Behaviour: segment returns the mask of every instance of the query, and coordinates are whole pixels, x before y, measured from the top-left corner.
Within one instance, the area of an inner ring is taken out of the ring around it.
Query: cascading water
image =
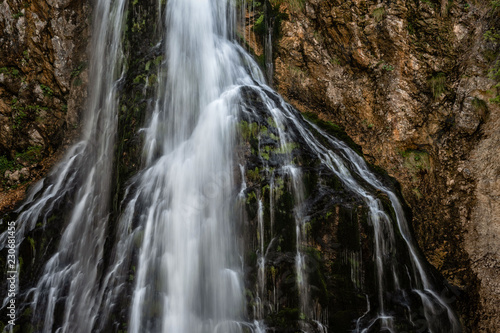
[[[24,297],[33,310],[32,324],[41,332],[106,332],[126,327],[127,332],[253,332],[299,330],[307,332],[335,332],[339,312],[331,304],[338,301],[334,290],[322,296],[316,289],[336,284],[325,280],[317,269],[327,261],[343,261],[333,255],[320,261],[317,247],[326,235],[312,243],[311,236],[314,196],[336,200],[316,188],[334,187],[345,196],[338,200],[332,231],[339,228],[341,204],[367,214],[366,220],[372,229],[372,250],[351,249],[341,257],[352,263],[347,279],[361,299],[352,300],[357,307],[347,316],[347,326],[354,332],[461,332],[460,324],[446,300],[437,292],[413,243],[402,206],[394,192],[375,176],[361,157],[350,148],[312,123],[305,121],[278,95],[265,85],[263,75],[254,61],[234,40],[236,4],[227,0],[159,0],[156,7],[162,40],[154,48],[164,56],[157,69],[157,81],[143,135],[142,164],[140,171],[128,181],[115,217],[110,219],[111,184],[119,97],[117,90],[126,76],[122,69],[124,22],[127,1],[99,0],[96,7],[91,79],[93,83],[84,140],[73,147],[51,176],[34,187],[19,211],[18,243],[41,220],[45,225],[55,210],[66,211],[66,224],[57,248],[32,288],[25,290]],[[372,255],[373,275],[367,278],[361,260]],[[117,323],[117,313],[125,313],[126,323]],[[392,207],[384,205],[378,193],[383,193]],[[317,187],[306,186],[312,177]],[[339,179],[339,184],[328,185],[331,179]]]
[[[19,244],[23,239],[24,232],[33,229],[38,220],[45,225],[54,211],[63,207],[69,211],[67,224],[61,238],[56,252],[46,264],[43,273],[36,286],[28,292],[32,297],[34,320],[38,325],[40,332],[51,332],[60,327],[58,331],[65,332],[75,331],[84,332],[91,332],[98,307],[99,262],[104,255],[103,251],[107,221],[113,151],[117,122],[115,110],[117,105],[116,83],[122,73],[122,50],[120,44],[126,0],[114,1],[113,7],[108,1],[100,1],[96,8],[96,27],[92,43],[93,49],[90,78],[93,82],[88,105],[88,112],[82,141],[71,148],[62,163],[58,165],[48,178],[36,185],[19,211],[22,211],[17,220],[19,227],[17,237]]]

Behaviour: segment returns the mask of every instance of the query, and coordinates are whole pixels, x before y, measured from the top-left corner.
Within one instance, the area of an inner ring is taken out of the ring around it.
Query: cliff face
[[[90,10],[87,1],[68,0],[26,1],[2,0],[0,4],[0,43],[1,47],[0,58],[0,210],[12,208],[15,201],[21,198],[28,182],[37,179],[47,172],[56,159],[58,149],[71,141],[78,126],[86,95],[87,73],[86,69],[87,61],[86,49],[89,37],[88,20]]]
[[[498,74],[494,71],[499,52],[497,31],[499,25],[498,10],[488,0],[471,4],[464,2],[402,1],[384,2],[307,0],[303,1],[271,1],[268,6],[281,14],[270,19],[276,26],[273,46],[275,88],[301,111],[312,112],[344,127],[347,133],[362,147],[365,158],[385,169],[400,182],[405,199],[413,211],[413,225],[419,243],[429,261],[453,284],[465,292],[460,297],[462,314],[471,330],[485,332],[496,331],[500,326],[500,258],[497,250],[500,246],[499,216],[500,162],[498,151],[500,136],[498,131],[500,108],[495,102]]]

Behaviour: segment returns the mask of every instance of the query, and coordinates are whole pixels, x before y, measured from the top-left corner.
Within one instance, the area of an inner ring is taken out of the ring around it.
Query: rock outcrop
[[[90,9],[87,1],[66,0],[26,1],[2,0],[0,4],[0,40],[1,49],[0,56],[0,209],[10,208],[19,196],[16,189],[45,174],[56,159],[52,157],[58,149],[73,140],[85,102],[87,79],[87,54],[86,50],[89,38],[88,20]]]
[[[496,95],[498,75],[495,71],[499,53],[498,35],[499,17],[495,2],[481,1],[472,4],[461,1],[404,1],[387,2],[298,0],[294,1],[270,1],[267,6],[281,13],[271,19],[279,33],[274,35],[274,87],[300,110],[318,114],[321,118],[341,125],[363,150],[366,159],[386,170],[401,183],[403,195],[413,212],[413,224],[419,244],[429,260],[451,283],[462,290],[460,311],[469,330],[476,332],[493,332],[500,328],[499,296],[500,290],[500,258],[497,253],[500,246],[499,156],[498,151],[500,136],[498,132],[500,110]]]

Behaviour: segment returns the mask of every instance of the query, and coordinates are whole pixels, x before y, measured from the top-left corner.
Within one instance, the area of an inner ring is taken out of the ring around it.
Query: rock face
[[[354,2],[307,0],[303,1],[271,1],[266,5],[281,14],[272,18],[280,33],[274,35],[274,84],[277,90],[300,110],[316,113],[322,118],[341,125],[363,150],[366,159],[386,170],[401,183],[403,195],[413,212],[413,225],[418,240],[428,259],[451,283],[462,290],[461,311],[467,328],[475,332],[492,332],[500,329],[500,274],[499,239],[500,193],[498,144],[500,139],[498,131],[500,108],[494,101],[498,76],[495,70],[499,54],[498,33],[499,20],[498,11],[488,0],[475,3],[436,1]]]
[[[86,96],[87,73],[86,69],[87,57],[86,49],[89,35],[88,22],[90,8],[87,1],[65,0],[35,1],[25,1],[1,0],[0,5],[0,43],[1,47],[0,62],[0,196],[7,197],[12,186],[17,186],[28,180],[30,173],[36,178],[45,172],[52,162],[44,161],[46,157],[53,154],[62,145],[69,142],[78,125]],[[12,175],[23,174],[22,168],[28,176],[17,179]],[[5,173],[9,172],[10,176],[6,178]]]

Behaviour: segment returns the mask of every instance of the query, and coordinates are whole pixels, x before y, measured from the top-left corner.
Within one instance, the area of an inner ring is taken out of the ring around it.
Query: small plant
[[[8,160],[7,157],[2,155],[1,157],[0,155],[0,177],[3,177],[5,173],[5,171],[10,170],[14,168],[14,164],[13,161]]]
[[[13,129],[15,130],[21,127],[21,125],[24,119],[26,119],[27,115],[23,110],[19,110],[18,114],[13,118],[14,122]]]
[[[439,97],[444,93],[445,89],[446,77],[444,73],[438,73],[437,75],[431,78],[429,82],[431,87],[432,93],[434,98],[438,98]]]
[[[41,88],[45,96],[52,96],[53,94],[53,90],[49,87],[42,84],[40,84],[40,88]]]
[[[465,11],[466,10],[470,8],[470,4],[466,3],[464,6]]]
[[[392,65],[384,64],[382,68],[383,69],[387,71],[393,71],[394,69],[394,67]]]
[[[476,109],[481,110],[487,110],[487,105],[485,101],[479,98],[475,97],[474,97],[472,101],[472,104]]]
[[[42,155],[42,147],[40,146],[31,146],[25,151],[20,153],[16,153],[15,158],[16,156],[16,160],[20,159],[18,160],[24,161],[30,163],[34,163],[41,159]]]
[[[330,63],[334,65],[341,65],[341,61],[335,56],[331,58],[330,59]]]
[[[385,13],[385,9],[383,7],[379,7],[374,10],[372,14],[376,22],[380,22],[384,17]]]
[[[493,80],[500,80],[500,60],[496,61],[494,66],[488,71],[488,77]]]
[[[253,28],[256,34],[263,36],[264,35],[266,31],[265,26],[264,16],[262,13],[255,22]]]
[[[18,19],[23,16],[25,15],[21,12],[19,12],[13,15],[14,20],[15,19]]]
[[[366,119],[362,121],[363,126],[369,129],[373,129],[374,128],[374,124],[373,123],[369,123]]]
[[[70,75],[72,79],[73,78],[74,78],[80,75],[80,74],[83,70],[85,68],[86,64],[82,62],[72,71]]]
[[[496,42],[500,41],[500,34],[493,29],[490,29],[483,34],[483,38],[485,41]]]
[[[12,69],[11,72],[12,75],[16,77],[17,76],[19,75],[19,70],[15,69]]]
[[[500,7],[500,0],[494,0],[492,1],[491,1],[490,5],[491,3],[491,5],[494,9]]]

